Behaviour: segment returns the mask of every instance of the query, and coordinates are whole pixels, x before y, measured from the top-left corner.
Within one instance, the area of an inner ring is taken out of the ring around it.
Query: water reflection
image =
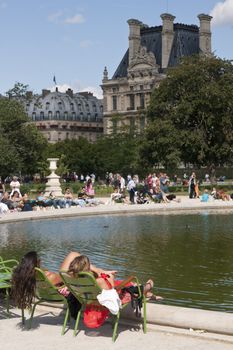
[[[37,221],[0,225],[0,256],[20,258],[25,252],[33,249],[38,251],[45,266],[53,270],[57,270],[64,256],[70,251],[79,251],[88,255],[93,263],[108,269],[117,269],[119,278],[131,274],[136,274],[143,282],[152,277],[155,281],[155,285],[159,286],[159,291],[165,298],[165,303],[176,305],[189,306],[217,310],[233,311],[233,259],[232,255],[233,245],[233,215],[213,215],[205,212],[200,214],[190,215],[156,215],[112,217],[107,216],[48,221]]]

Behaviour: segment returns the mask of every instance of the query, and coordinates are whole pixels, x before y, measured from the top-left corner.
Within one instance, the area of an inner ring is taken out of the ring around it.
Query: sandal
[[[164,299],[163,297],[156,295],[152,293],[147,293],[146,298],[148,298],[148,300],[161,301]]]

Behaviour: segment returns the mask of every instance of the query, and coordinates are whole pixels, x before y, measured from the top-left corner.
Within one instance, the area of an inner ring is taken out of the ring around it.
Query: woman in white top
[[[10,196],[12,196],[15,191],[17,191],[21,197],[20,188],[20,182],[19,182],[17,177],[15,176],[13,176],[13,180],[10,183],[11,192]]]

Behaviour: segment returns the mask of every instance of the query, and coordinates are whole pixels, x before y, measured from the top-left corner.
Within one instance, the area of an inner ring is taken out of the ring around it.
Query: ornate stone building
[[[202,14],[199,15],[200,27],[194,25],[174,24],[175,17],[170,14],[161,14],[162,24],[161,26],[150,27],[135,19],[128,20],[129,30],[129,47],[121,61],[112,78],[108,78],[107,68],[105,67],[102,85],[104,104],[104,133],[109,134],[126,130],[130,130],[134,132],[139,132],[143,130],[146,124],[145,110],[149,103],[152,90],[158,86],[161,80],[165,78],[167,68],[178,65],[181,57],[202,53],[206,55],[211,55],[211,32],[210,25],[212,16]]]
[[[42,95],[33,95],[32,92],[28,92],[26,102],[24,101],[25,109],[30,118],[35,122],[37,127],[45,135],[49,142],[53,143],[67,139],[77,139],[80,137],[84,137],[93,143],[99,136],[103,134],[103,102],[92,95],[94,94],[87,92],[74,93],[70,88],[64,93],[59,92],[57,88],[55,92],[51,92],[50,90],[42,90]]]

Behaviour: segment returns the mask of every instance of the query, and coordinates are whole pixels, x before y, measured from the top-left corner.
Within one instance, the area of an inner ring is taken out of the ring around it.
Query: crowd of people
[[[54,192],[45,195],[43,191],[39,192],[35,198],[31,198],[28,193],[21,193],[21,183],[18,177],[13,176],[8,184],[4,183],[0,178],[0,213],[5,213],[9,211],[28,211],[52,208],[56,209],[65,208],[69,208],[72,206],[78,206],[82,207],[89,206],[95,206],[101,204],[123,203],[128,204],[146,204],[152,202],[159,202],[168,203],[171,201],[181,201],[174,193],[170,193],[169,189],[171,182],[167,174],[162,172],[158,173],[150,173],[144,179],[140,180],[138,175],[128,175],[124,178],[121,174],[106,173],[105,186],[111,187],[113,191],[110,195],[109,199],[104,201],[100,199],[95,198],[95,175],[93,174],[80,177],[80,179],[81,187],[78,193],[74,194],[68,184],[62,197],[57,197]],[[184,173],[184,180],[187,186],[190,199],[199,198],[203,202],[219,199],[226,201],[230,201],[233,196],[227,193],[223,190],[218,190],[214,187],[210,192],[206,188],[201,195],[199,192],[199,182],[194,171],[189,178]],[[177,178],[175,174],[172,184],[173,186]],[[11,189],[6,192],[6,185]],[[206,174],[206,180],[210,179]]]

